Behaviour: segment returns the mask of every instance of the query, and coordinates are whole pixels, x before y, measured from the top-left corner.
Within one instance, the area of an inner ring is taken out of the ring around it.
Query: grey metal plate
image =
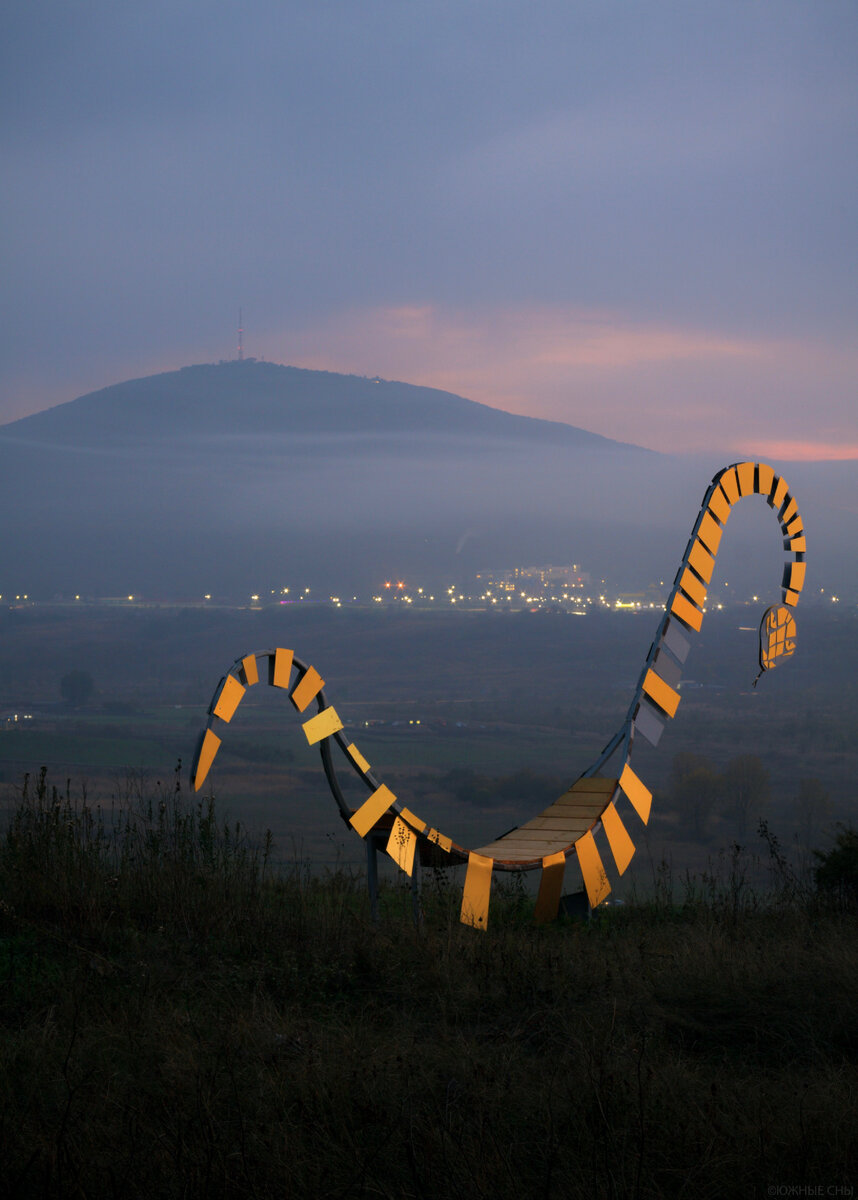
[[[654,707],[644,698],[641,702],[634,720],[635,730],[641,733],[652,746],[657,746],[664,728],[664,720]]]

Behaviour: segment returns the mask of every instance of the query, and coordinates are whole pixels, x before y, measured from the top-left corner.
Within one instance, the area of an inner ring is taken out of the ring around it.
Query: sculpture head
[[[760,670],[757,680],[764,671],[772,669],[794,653],[797,634],[797,627],[795,617],[791,609],[784,605],[775,605],[765,610],[761,621],[759,635],[759,658]]]

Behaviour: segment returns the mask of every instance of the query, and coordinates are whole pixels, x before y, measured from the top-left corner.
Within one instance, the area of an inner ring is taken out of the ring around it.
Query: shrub
[[[851,907],[858,907],[858,829],[842,826],[835,838],[835,844],[828,852],[813,851],[818,863],[814,871],[816,884],[818,891]]]

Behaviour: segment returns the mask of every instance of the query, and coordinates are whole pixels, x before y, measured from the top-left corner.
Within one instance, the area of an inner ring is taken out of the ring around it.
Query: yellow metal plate
[[[699,540],[695,539],[688,557],[688,563],[707,585],[711,580],[715,562],[714,558]]]
[[[788,536],[793,537],[803,532],[804,528],[802,519],[798,514],[786,524],[786,532]]]
[[[610,848],[616,863],[619,874],[622,875],[628,866],[635,852],[635,847],[613,803],[605,809],[601,819]]]
[[[293,651],[289,649],[276,648],[274,661],[270,669],[271,673],[270,681],[273,686],[280,688],[288,689],[290,683],[293,660]]]
[[[227,675],[216,704],[213,710],[213,714],[225,722],[229,723],[246,691],[245,687],[232,675]]]
[[[438,845],[445,852],[450,853],[452,849],[452,839],[442,834],[437,830],[432,827],[426,835],[428,840]]]
[[[686,568],[680,580],[680,585],[683,590],[688,596],[698,607],[702,608],[705,603],[707,594],[707,590],[705,586],[693,573],[689,568]]]
[[[407,822],[412,828],[421,833],[425,831],[427,827],[426,823],[403,806],[400,814],[403,820]]]
[[[576,842],[575,847],[591,908],[597,907],[610,893],[611,888],[592,833],[588,833]]]
[[[543,865],[538,894],[534,910],[534,921],[538,924],[550,922],[557,917],[562,892],[566,858],[565,852],[560,852],[543,858]]]
[[[619,784],[621,789],[635,809],[644,824],[648,823],[651,807],[652,795],[628,764],[626,764],[620,777]]]
[[[798,553],[802,553],[806,552],[806,538],[803,536],[798,536],[796,537],[792,537],[786,548],[790,551]]]
[[[772,505],[776,511],[780,509],[788,493],[788,486],[783,476],[777,479],[774,491],[771,498]]]
[[[723,473],[720,478],[720,485],[731,505],[736,503],[740,496],[738,480],[735,468],[730,468]]]
[[[744,462],[737,465],[736,470],[740,496],[745,497],[755,493],[754,479],[755,469],[755,464],[752,462]]]
[[[469,856],[460,918],[462,923],[485,930],[487,927],[493,860],[473,852]]]
[[[299,712],[304,712],[310,703],[324,686],[324,681],[314,667],[310,665],[293,690],[291,696],[292,703]]]
[[[417,838],[415,833],[397,816],[394,822],[386,848],[388,854],[399,867],[408,875],[412,875]]]
[[[716,521],[708,509],[703,515],[699,526],[697,535],[703,543],[713,555],[717,554],[720,544],[722,533],[721,527]]]
[[[354,743],[350,743],[347,748],[348,753],[352,759],[362,772],[367,773],[370,769],[370,765],[360,752]]]
[[[774,472],[772,468],[766,464],[761,463],[757,464],[758,474],[758,490],[760,495],[769,496],[772,490],[774,483]]]
[[[259,681],[257,660],[255,655],[250,655],[242,658],[242,669],[245,681],[248,686],[256,685]]]
[[[782,524],[787,525],[798,515],[798,510],[797,503],[794,497],[789,500],[789,501],[780,517]]]
[[[681,621],[689,627],[697,631],[701,629],[703,614],[684,596],[680,592],[676,592],[671,607],[672,613]]]
[[[784,589],[784,595],[783,599],[785,604],[793,608],[797,603],[799,599],[799,593],[788,589]]]
[[[726,524],[728,518],[731,510],[729,501],[721,488],[716,488],[710,498],[709,504],[709,508],[722,524]]]
[[[649,669],[644,679],[643,689],[658,706],[670,717],[674,716],[680,701],[680,694],[657,675],[653,670]]]
[[[397,797],[384,785],[380,785],[350,818],[350,823],[361,837],[365,837],[375,825],[381,816],[386,813]]]
[[[327,737],[343,729],[343,723],[333,707],[331,705],[303,723],[303,729],[310,745],[315,744]]]
[[[221,740],[211,729],[207,729],[204,736],[193,772],[193,782],[194,790],[198,791],[205,781],[215,757],[221,745]]]
[[[790,572],[786,585],[788,589],[799,592],[804,584],[806,573],[806,562],[795,562],[790,565]]]

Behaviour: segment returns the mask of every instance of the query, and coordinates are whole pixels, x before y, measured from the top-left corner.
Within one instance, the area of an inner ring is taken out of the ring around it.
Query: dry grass
[[[410,925],[408,895],[390,888],[379,926],[369,923],[363,881],[349,873],[269,875],[266,844],[218,823],[213,807],[187,807],[179,791],[138,797],[101,814],[82,798],[55,794],[43,778],[29,782],[0,852],[0,1149],[8,1195],[104,1197],[288,1196],[303,1197],[751,1197],[781,1186],[850,1187],[858,1175],[855,1138],[858,1043],[858,922],[852,912],[823,907],[807,894],[767,906],[710,887],[678,904],[664,897],[606,912],[597,920],[534,930],[528,923],[528,900],[514,890],[493,900],[491,929],[484,935],[459,927],[453,890],[426,884],[423,933]]]

